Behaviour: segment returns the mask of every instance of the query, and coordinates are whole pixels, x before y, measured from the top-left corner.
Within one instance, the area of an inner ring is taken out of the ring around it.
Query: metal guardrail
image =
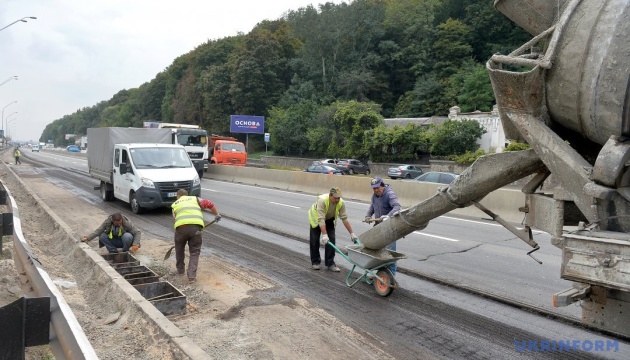
[[[32,249],[26,241],[22,232],[19,210],[15,201],[0,179],[0,187],[4,188],[8,197],[13,216],[13,241],[15,253],[16,266],[19,272],[28,278],[30,286],[30,292],[24,295],[50,298],[50,328],[49,345],[56,359],[85,359],[90,360],[99,358],[69,306],[35,255]]]

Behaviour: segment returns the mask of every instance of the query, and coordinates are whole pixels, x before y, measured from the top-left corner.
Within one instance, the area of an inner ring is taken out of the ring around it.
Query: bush
[[[530,149],[530,145],[526,143],[511,142],[505,149],[504,151],[518,151]]]
[[[460,156],[452,156],[452,160],[459,164],[470,164],[472,163],[480,157],[486,155],[485,151],[481,149],[478,149],[475,153],[468,151],[462,155]]]

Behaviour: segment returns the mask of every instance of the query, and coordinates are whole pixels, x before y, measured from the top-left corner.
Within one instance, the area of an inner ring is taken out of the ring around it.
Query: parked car
[[[333,164],[333,165],[337,164],[338,160],[336,159],[323,159],[316,161],[320,164],[329,164],[327,165]]]
[[[319,165],[315,164],[310,166],[303,170],[304,172],[317,173],[336,175],[343,175],[343,171],[340,170],[335,167],[328,165]]]
[[[409,180],[404,180],[402,181],[423,182],[428,182],[445,184],[449,184],[460,176],[458,174],[443,172],[427,172],[413,179]]]
[[[36,152],[35,151],[39,152],[40,150],[39,145],[32,145],[32,152]]]
[[[68,152],[80,152],[80,148],[78,146],[74,145],[68,145],[70,146],[66,146],[68,147],[66,148]]]
[[[424,173],[422,169],[414,165],[398,165],[388,169],[388,176],[392,179],[408,179],[415,178]]]
[[[370,175],[370,169],[368,165],[358,160],[354,159],[344,159],[338,161],[337,165],[347,170],[349,174],[361,174]]]
[[[338,165],[337,162],[339,160],[333,159],[322,159],[324,160],[319,160],[313,161],[312,165],[325,165],[329,166],[334,167],[342,171],[344,175],[350,174],[349,173],[348,168]]]

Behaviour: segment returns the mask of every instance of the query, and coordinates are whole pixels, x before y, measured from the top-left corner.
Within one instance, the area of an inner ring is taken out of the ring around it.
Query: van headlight
[[[141,180],[141,184],[143,187],[150,188],[155,188],[154,182],[151,180],[147,178],[142,177]]]
[[[193,180],[193,186],[196,186],[200,185],[200,178],[198,176],[194,176],[196,177]]]

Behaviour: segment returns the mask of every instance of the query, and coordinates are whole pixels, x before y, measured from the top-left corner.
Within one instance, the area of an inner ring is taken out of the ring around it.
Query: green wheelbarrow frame
[[[348,254],[346,254],[334,244],[328,241],[327,246],[331,246],[335,251],[352,265],[352,267],[347,276],[345,281],[347,286],[352,288],[358,283],[362,281],[369,285],[373,285],[377,293],[384,297],[389,296],[398,285],[392,273],[387,267],[395,263],[399,260],[407,257],[403,254],[391,250],[387,250],[393,259],[380,259],[365,253],[357,250],[362,248],[361,243],[357,241],[355,245],[347,246]],[[356,268],[363,270],[363,273],[357,278],[353,280],[353,274]],[[350,253],[359,257],[353,260],[349,255]]]

